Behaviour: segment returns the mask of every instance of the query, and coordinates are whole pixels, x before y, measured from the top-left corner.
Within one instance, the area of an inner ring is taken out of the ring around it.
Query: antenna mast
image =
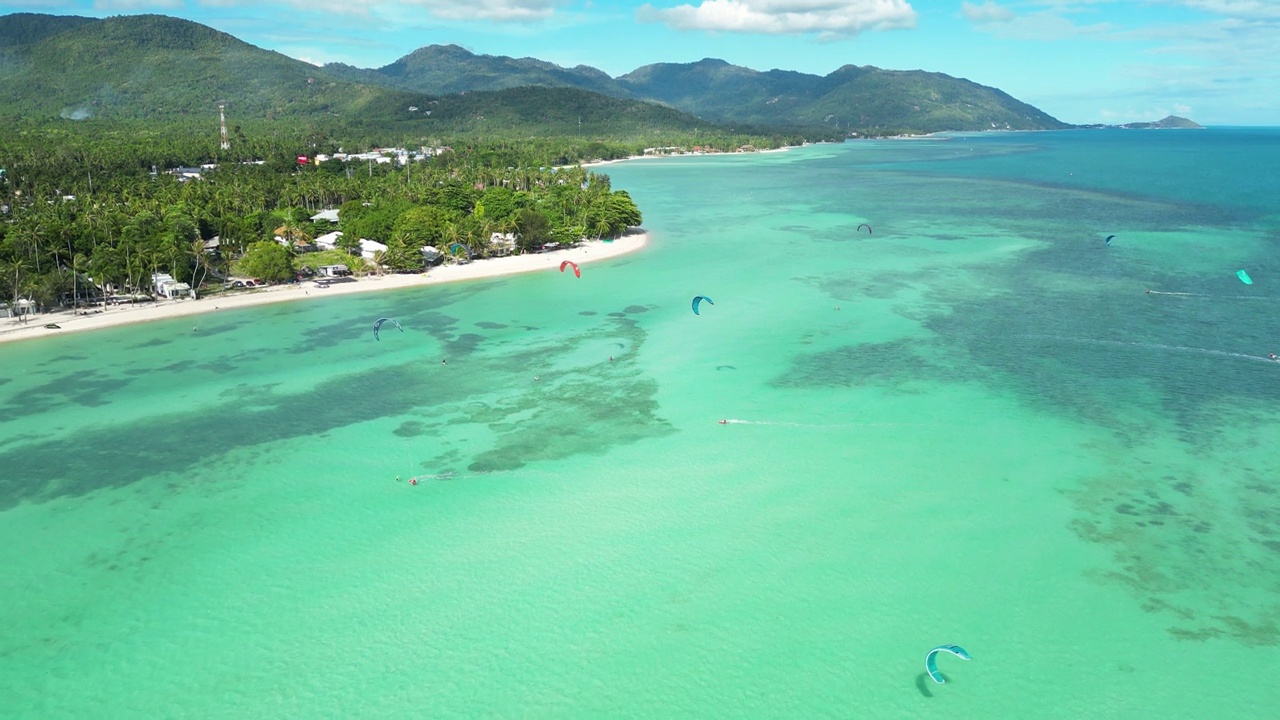
[[[220,127],[220,134],[221,142],[220,146],[222,150],[229,150],[230,148],[225,120],[224,103],[219,103]]]

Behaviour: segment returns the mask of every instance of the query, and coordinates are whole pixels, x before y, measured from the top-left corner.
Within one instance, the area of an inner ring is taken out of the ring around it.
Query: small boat
[[[61,329],[59,325],[55,323],[50,323],[43,326],[47,329]]]

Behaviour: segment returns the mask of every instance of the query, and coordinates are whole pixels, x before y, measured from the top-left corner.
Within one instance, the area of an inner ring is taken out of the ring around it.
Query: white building
[[[373,260],[376,252],[384,252],[388,249],[386,245],[375,241],[361,238],[359,241],[359,246],[362,257],[369,260]]]
[[[194,293],[190,285],[178,281],[167,273],[152,273],[153,286],[155,293],[169,299],[173,299],[181,297],[194,297]]]
[[[334,231],[329,233],[316,237],[313,242],[319,250],[334,250],[337,246],[337,242],[344,234],[340,231]]]
[[[339,222],[339,209],[328,209],[314,215],[309,219],[313,222],[326,221],[334,223]],[[319,161],[319,156],[317,156],[317,161]]]

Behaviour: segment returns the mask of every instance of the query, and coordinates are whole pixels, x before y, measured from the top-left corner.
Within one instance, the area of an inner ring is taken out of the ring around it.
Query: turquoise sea
[[[1280,688],[1280,365],[1266,358],[1280,347],[1280,129],[985,134],[812,146],[784,153],[636,161],[601,168],[642,207],[652,242],[633,255],[583,267],[581,280],[559,272],[255,308],[188,319],[0,345],[0,710],[5,718],[525,718],[1242,718],[1275,716]],[[941,657],[942,685],[924,675],[925,652],[939,644],[961,644],[974,658]],[[374,342],[370,324],[384,314],[403,324]],[[714,300],[694,316],[689,302],[698,293]]]

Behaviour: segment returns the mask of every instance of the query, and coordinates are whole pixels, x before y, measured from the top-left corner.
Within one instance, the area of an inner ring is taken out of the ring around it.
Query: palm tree
[[[208,259],[205,254],[204,241],[198,238],[191,242],[190,251],[193,257],[195,265],[192,280],[192,294],[194,298],[198,295],[199,288],[207,274],[209,268]]]
[[[78,287],[78,276],[88,268],[88,257],[81,253],[76,253],[71,260],[71,269],[73,277],[73,312],[79,306]]]
[[[15,257],[12,261],[0,262],[0,274],[7,280],[12,275],[12,294],[11,308],[15,313],[23,291],[28,283],[23,282],[28,279],[22,276],[30,271],[30,266],[25,259]],[[25,322],[28,318],[24,314],[19,318],[19,322]]]

